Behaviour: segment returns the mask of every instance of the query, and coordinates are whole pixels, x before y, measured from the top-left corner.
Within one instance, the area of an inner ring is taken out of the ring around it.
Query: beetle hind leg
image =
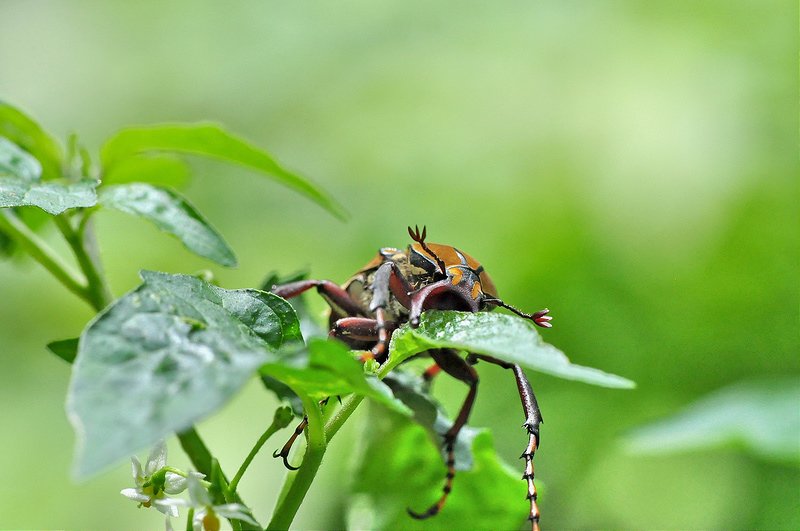
[[[431,356],[440,368],[457,379],[466,383],[471,387],[451,428],[444,434],[444,442],[447,471],[441,497],[425,511],[417,512],[407,508],[409,515],[417,519],[424,519],[438,514],[446,503],[448,497],[452,490],[455,473],[455,454],[454,450],[455,442],[460,431],[466,423],[475,400],[479,380],[478,375],[472,365],[460,357],[455,351],[448,349],[438,349],[430,351]]]

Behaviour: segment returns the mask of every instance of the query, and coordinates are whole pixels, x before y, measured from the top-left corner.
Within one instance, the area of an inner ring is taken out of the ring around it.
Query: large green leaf
[[[0,137],[6,137],[30,154],[41,164],[43,171],[43,178],[48,179],[60,178],[62,174],[61,168],[63,159],[62,147],[33,120],[18,109],[5,102],[0,101]]]
[[[198,255],[226,266],[236,266],[236,259],[234,253],[219,234],[210,224],[186,199],[172,190],[143,183],[133,183],[112,186],[102,189],[100,193],[100,203],[104,206],[114,208],[149,220],[162,230],[177,237],[188,249]]]
[[[626,442],[629,449],[637,453],[662,454],[725,446],[740,447],[762,458],[775,461],[800,463],[800,378],[792,377],[738,383],[719,390],[695,402],[679,413],[639,428],[629,435]]]
[[[42,170],[41,165],[36,159],[17,145],[9,140],[0,136],[0,176],[13,176],[28,181],[36,181],[40,179]]]
[[[395,332],[390,347],[392,364],[396,364],[420,352],[433,348],[452,348],[487,355],[537,371],[559,377],[607,387],[622,388],[632,388],[636,385],[630,380],[592,368],[573,364],[560,350],[544,342],[530,322],[517,316],[488,312],[474,313],[447,311],[428,311],[423,313],[418,329],[406,325]]]
[[[95,318],[82,334],[68,394],[67,409],[78,438],[75,472],[79,478],[96,472],[173,432],[182,430],[220,407],[234,395],[261,364],[278,360],[276,352],[283,344],[300,339],[298,323],[289,304],[275,295],[254,290],[227,290],[210,285],[195,277],[145,271],[141,274],[145,283],[118,300]]]
[[[151,156],[136,156],[123,159],[110,170],[104,174],[103,179],[104,184],[119,184],[133,182],[144,182],[180,188],[188,181],[190,170],[186,162],[173,155],[153,155]]]
[[[98,184],[96,181],[83,181],[75,183],[64,184],[48,181],[30,181],[26,179],[17,177],[0,177],[0,207],[36,206],[50,214],[57,215],[71,208],[84,208],[94,206],[97,201],[96,188]]]
[[[442,458],[423,428],[386,411],[380,411],[370,415],[366,430],[361,436],[363,447],[353,482],[353,491],[348,498],[348,529],[386,529],[419,530],[430,529],[475,530],[520,529],[525,521],[529,510],[525,482],[520,480],[521,469],[515,471],[497,459],[490,432],[483,430],[473,440],[474,465],[471,470],[458,472],[455,477],[451,494],[440,514],[427,520],[414,520],[405,511],[409,507],[417,511],[423,511],[438,499],[442,492],[446,470]]]
[[[313,185],[306,179],[282,167],[266,152],[224,130],[221,126],[211,123],[200,123],[196,124],[165,124],[147,127],[136,127],[123,130],[107,141],[101,152],[101,162],[104,173],[113,174],[116,166],[126,159],[141,154],[171,152],[210,157],[241,165],[267,175],[318,203],[339,218],[345,218],[345,212],[335,200],[319,188]]]

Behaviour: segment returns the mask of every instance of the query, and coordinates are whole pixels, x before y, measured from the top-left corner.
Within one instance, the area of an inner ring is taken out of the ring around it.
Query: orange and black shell
[[[472,285],[472,298],[478,300],[482,295],[497,298],[496,288],[491,278],[480,263],[469,255],[451,246],[431,243],[425,245],[445,264],[447,275],[455,286],[465,280],[465,274],[478,280]],[[438,270],[438,264],[435,257],[430,254],[417,242],[409,246],[408,252],[412,263],[420,263],[421,259],[429,264],[426,269],[430,271]]]
[[[364,315],[371,315],[368,309],[372,299],[372,284],[375,272],[381,264],[387,261],[393,261],[414,290],[419,289],[437,280],[439,269],[437,260],[418,243],[414,243],[405,250],[390,247],[382,248],[377,255],[342,286],[362,307]],[[469,255],[451,246],[432,243],[425,245],[443,261],[449,278],[453,284],[467,283],[473,299],[480,302],[487,296],[494,298],[498,296],[495,286],[491,278],[480,263]],[[391,307],[386,309],[391,319],[402,319],[408,315],[408,310],[392,298]]]

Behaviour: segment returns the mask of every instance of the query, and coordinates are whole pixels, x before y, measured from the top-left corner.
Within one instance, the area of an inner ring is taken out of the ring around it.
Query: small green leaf
[[[490,356],[534,370],[562,378],[613,388],[632,388],[636,385],[628,379],[592,368],[572,364],[560,350],[544,342],[530,322],[517,316],[485,312],[475,313],[448,311],[426,311],[422,315],[419,327],[415,328],[405,325],[394,333],[390,347],[392,364],[397,364],[415,354],[433,348],[452,348]]]
[[[263,362],[277,362],[277,348],[299,338],[298,323],[290,318],[291,307],[277,296],[253,290],[227,290],[210,285],[195,277],[143,271],[144,283],[118,300],[98,315],[82,333],[68,394],[67,409],[78,439],[75,467],[75,476],[86,477],[176,431],[180,431],[219,408],[231,398]]]
[[[32,155],[41,165],[44,179],[56,179],[62,176],[61,170],[63,158],[62,147],[33,120],[18,109],[5,102],[0,101],[0,137],[6,137]]]
[[[403,404],[395,399],[390,389],[374,376],[365,375],[362,365],[354,359],[353,354],[342,344],[336,341],[314,338],[309,341],[307,349],[297,349],[288,354],[285,351],[279,363],[267,363],[260,368],[261,376],[269,376],[288,386],[299,395],[316,399],[352,393],[368,397],[401,414],[410,415],[411,411]]]
[[[40,179],[42,170],[41,165],[36,159],[18,146],[6,138],[0,137],[0,176],[5,175],[16,177],[28,181],[36,181]]]
[[[97,201],[95,189],[98,184],[96,181],[82,181],[77,183],[63,184],[49,181],[45,182],[30,181],[17,177],[0,177],[0,207],[36,206],[53,215],[57,215],[69,209],[76,208],[87,208],[95,205]]]
[[[275,180],[311,199],[330,212],[341,219],[345,219],[345,213],[341,206],[329,195],[305,179],[283,168],[266,152],[224,130],[221,126],[211,123],[199,123],[197,124],[165,124],[147,127],[138,127],[122,130],[105,144],[101,152],[102,167],[105,173],[113,173],[115,165],[132,156],[149,153],[179,153],[209,157],[240,165],[270,176]]]
[[[160,229],[177,237],[188,249],[196,254],[225,266],[236,266],[236,259],[234,253],[219,234],[197,211],[187,200],[172,190],[143,183],[133,183],[112,186],[102,189],[100,195],[100,203],[104,206],[109,207],[144,218],[152,222]]]
[[[498,459],[494,450],[491,433],[482,429],[474,439],[472,449],[475,461],[473,470],[457,472],[451,494],[441,513],[431,520],[414,520],[406,512],[407,507],[421,512],[439,499],[445,480],[446,468],[441,457],[422,428],[388,412],[371,412],[366,430],[361,437],[365,444],[359,468],[355,472],[348,517],[348,529],[392,529],[417,530],[445,528],[450,529],[520,529],[526,519],[529,506],[526,496],[525,482],[520,480],[521,471],[513,470]]]
[[[190,170],[187,164],[177,156],[163,155],[154,155],[150,156],[136,156],[123,159],[104,175],[103,184],[117,184],[135,182],[143,182],[180,188],[188,182]]]
[[[627,437],[626,444],[631,452],[646,454],[667,454],[677,452],[726,446],[740,447],[763,459],[800,464],[800,378],[792,377],[769,380],[741,382],[721,389],[695,402],[680,413],[638,428]]]
[[[58,340],[47,344],[47,348],[56,355],[68,363],[73,363],[77,354],[79,338],[69,338],[71,339]]]

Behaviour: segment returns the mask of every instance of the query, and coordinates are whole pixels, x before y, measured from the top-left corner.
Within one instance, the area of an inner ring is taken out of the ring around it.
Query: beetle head
[[[472,291],[466,282],[453,283],[451,277],[424,287],[414,293],[411,298],[411,305],[409,317],[409,322],[412,327],[418,327],[421,313],[431,309],[476,312],[480,309],[479,301],[472,297]]]

